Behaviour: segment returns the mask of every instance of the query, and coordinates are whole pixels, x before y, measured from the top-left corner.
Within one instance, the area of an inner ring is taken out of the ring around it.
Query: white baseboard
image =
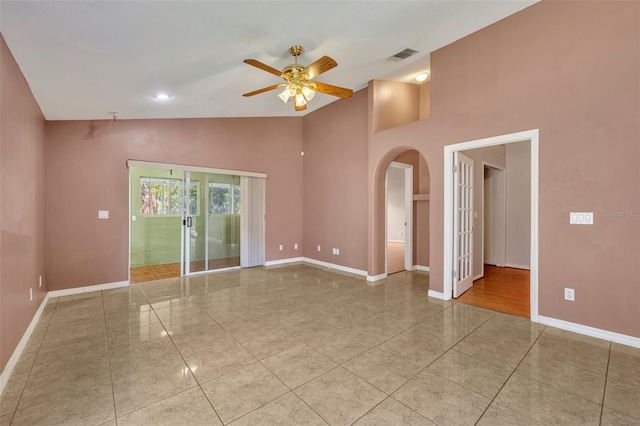
[[[473,277],[472,280],[475,281],[484,277],[484,274],[482,273],[480,274],[479,274]]]
[[[382,280],[387,278],[387,274],[385,273],[374,276],[368,275],[367,276],[367,281],[370,282],[374,282]]]
[[[78,294],[90,292],[106,290],[129,286],[128,285],[130,284],[128,280],[124,281],[88,286],[58,290],[50,291],[48,294],[49,297],[58,297]]]
[[[386,240],[389,242],[396,243],[403,243],[404,245],[405,241],[406,240],[394,240],[388,239],[390,240]]]
[[[504,266],[506,267],[520,269],[529,270],[531,269],[530,266],[526,265],[511,264],[508,263]]]
[[[430,289],[428,291],[428,296],[442,300],[450,300],[445,298],[444,293],[435,291]]]
[[[6,365],[0,376],[0,394],[2,393],[21,355],[27,344],[29,339],[39,320],[43,311],[47,304],[49,299],[49,293],[47,293],[44,298],[30,323]]]
[[[301,257],[297,257],[295,258],[288,258],[269,261],[265,261],[265,266],[270,266],[286,264],[291,263],[303,262],[305,258]]]
[[[303,257],[301,261],[316,265],[345,272],[350,273],[361,276],[367,276],[367,271],[331,263],[318,260],[310,258]]]
[[[417,267],[415,266],[417,265],[413,265],[408,268],[405,268],[406,271],[415,271]]]
[[[566,321],[543,316],[538,316],[538,322],[542,324],[573,332],[625,345],[640,348],[640,338],[600,329]]]
[[[430,267],[429,266],[417,265],[416,264],[415,269],[418,271],[428,272],[430,271]]]

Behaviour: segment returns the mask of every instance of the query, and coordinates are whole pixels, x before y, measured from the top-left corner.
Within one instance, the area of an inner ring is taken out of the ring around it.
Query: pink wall
[[[128,279],[128,170],[125,163],[129,159],[267,173],[266,202],[266,260],[295,257],[293,245],[302,241],[302,118],[233,118],[229,119],[122,120],[113,124],[109,121],[47,122],[46,153],[47,263],[51,290],[123,281]],[[110,211],[110,220],[97,220],[98,209]],[[278,244],[284,244],[285,251],[278,251]]]
[[[425,119],[430,118],[431,114],[431,82],[426,82],[420,85],[420,98],[419,119],[421,120]]]
[[[423,98],[427,101],[428,90],[421,91],[422,85],[392,81],[373,81],[375,89],[372,91],[373,99],[371,106],[372,119],[371,126],[372,131],[376,132],[388,129],[421,119],[421,105]],[[426,107],[422,114],[428,115]]]
[[[413,146],[425,156],[431,172],[431,289],[442,292],[443,269],[443,146],[486,137],[536,128],[540,129],[539,172],[539,311],[540,315],[640,337],[640,280],[640,217],[607,217],[605,210],[640,210],[640,4],[636,2],[542,2],[433,53],[431,57],[431,118],[372,135],[369,153],[369,173],[371,196],[369,274],[377,274],[384,266],[380,248],[384,224],[379,206],[383,185],[382,171],[399,151]],[[569,211],[594,211],[594,226],[572,226],[568,223]],[[576,288],[576,302],[563,301],[563,287]]]
[[[333,263],[332,248],[340,248],[340,255],[335,257],[335,264],[363,270],[367,269],[366,251],[367,243],[367,123],[367,91],[363,90],[355,93],[352,98],[333,103],[304,117],[304,247],[303,256],[310,258]],[[321,245],[321,251],[317,252],[317,245]]]
[[[0,104],[2,108],[0,118],[0,229],[0,372],[5,367],[46,294],[47,286],[45,271],[44,160],[45,120],[23,76],[5,42],[0,35]],[[44,282],[42,289],[38,287],[39,276],[43,276]],[[29,301],[29,288],[33,288],[33,300]]]

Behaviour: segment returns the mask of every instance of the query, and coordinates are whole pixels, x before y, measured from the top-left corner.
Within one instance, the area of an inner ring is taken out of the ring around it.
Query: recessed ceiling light
[[[422,82],[426,81],[429,76],[429,74],[428,72],[424,72],[419,74],[415,77],[416,81],[421,82]]]
[[[170,95],[169,95],[165,93],[160,93],[155,96],[155,98],[156,100],[165,101],[169,99],[170,99]]]

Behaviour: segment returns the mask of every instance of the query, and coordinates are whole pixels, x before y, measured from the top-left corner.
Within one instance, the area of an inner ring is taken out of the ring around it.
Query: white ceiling
[[[280,82],[278,77],[243,63],[243,59],[253,58],[279,69],[293,62],[286,50],[293,44],[301,44],[306,49],[299,61],[306,66],[325,54],[334,58],[340,66],[318,77],[318,81],[359,90],[374,78],[409,81],[420,71],[429,69],[429,53],[530,5],[536,1],[293,1],[1,1],[0,29],[47,120],[106,119],[116,110],[120,119],[148,118],[297,116],[291,103],[284,105],[275,91],[244,99],[241,94]],[[308,113],[338,99],[319,93],[309,104]],[[401,62],[389,61],[389,57],[407,47],[420,51],[416,55]],[[171,95],[169,102],[160,102],[153,97],[162,91]]]

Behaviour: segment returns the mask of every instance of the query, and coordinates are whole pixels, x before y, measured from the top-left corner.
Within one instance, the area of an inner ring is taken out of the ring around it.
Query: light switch
[[[137,219],[136,215],[132,215],[132,221],[136,221]]]
[[[570,224],[589,225],[593,225],[593,212],[571,212],[570,215]]]
[[[107,210],[99,210],[98,213],[98,218],[101,219],[108,219],[109,217],[109,211]]]

